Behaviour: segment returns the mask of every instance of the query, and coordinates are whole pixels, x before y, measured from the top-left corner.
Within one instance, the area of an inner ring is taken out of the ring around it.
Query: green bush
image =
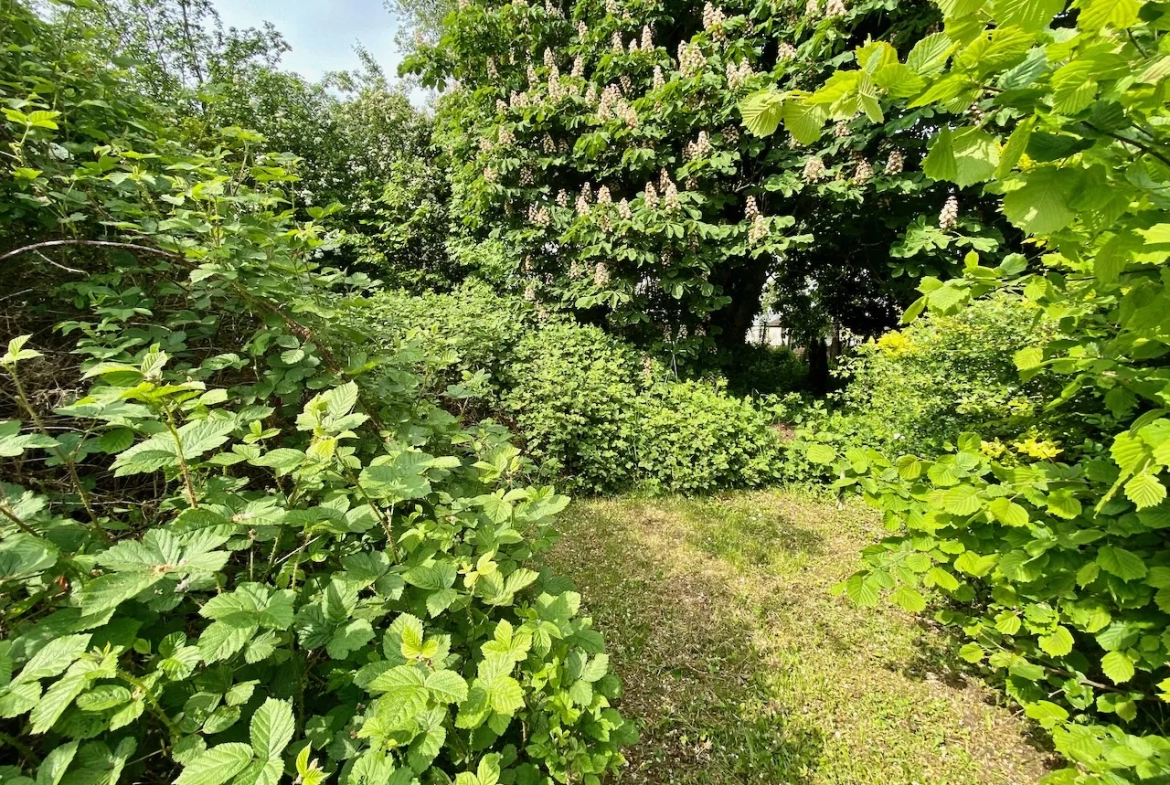
[[[1169,329],[1170,187],[1169,18],[1164,4],[1079,0],[1071,4],[975,2],[943,3],[944,29],[921,39],[906,54],[877,39],[856,50],[855,61],[810,96],[776,91],[767,100],[787,112],[824,111],[830,119],[847,122],[863,111],[873,122],[914,109],[948,120],[931,139],[923,172],[958,188],[979,185],[999,198],[1001,212],[1024,237],[1029,251],[987,261],[972,251],[955,279],[922,278],[909,319],[925,311],[953,317],[995,290],[1007,290],[1044,315],[1043,327],[1004,349],[1025,381],[1041,385],[1045,433],[1027,436],[1008,447],[986,437],[1004,427],[1004,399],[993,396],[976,429],[959,436],[943,454],[889,456],[858,446],[840,452],[825,444],[810,446],[809,454],[880,509],[890,535],[864,551],[864,567],[841,587],[861,605],[887,599],[914,613],[935,605],[935,618],[969,638],[958,654],[998,679],[1029,716],[1045,728],[1070,765],[1044,778],[1052,785],[1151,783],[1170,781],[1170,738],[1165,724],[1170,693],[1170,417]],[[956,200],[939,218],[946,229],[960,209]]]
[[[1022,381],[1011,357],[1020,346],[1053,333],[1054,326],[1019,296],[1006,293],[981,301],[953,315],[930,314],[902,330],[891,332],[858,348],[857,355],[843,365],[843,373],[850,380],[841,397],[842,407],[853,420],[852,427],[866,444],[880,449],[930,453],[940,451],[945,443],[954,443],[962,432],[978,426],[985,438],[1015,440],[1045,419],[1044,403],[1060,391],[1044,380]]]
[[[295,159],[265,153],[256,134],[228,128],[205,156],[158,131],[157,118],[68,13],[52,24],[18,3],[0,6],[0,27],[10,47],[0,66],[0,83],[14,98],[0,123],[7,149],[0,186],[4,235],[19,242],[3,325],[18,330],[0,359],[0,778],[19,785],[132,781],[186,785],[276,785],[278,781],[464,785],[593,783],[622,763],[618,747],[634,733],[609,704],[621,688],[570,584],[539,569],[551,522],[568,498],[523,482],[528,464],[497,428],[467,428],[428,397],[414,367],[434,365],[420,341],[396,341],[366,356],[344,317],[369,279],[317,266],[313,260],[336,243],[325,208],[298,222],[283,189],[296,181]],[[58,215],[72,230],[60,240]]]
[[[768,395],[798,392],[804,389],[808,373],[808,364],[787,347],[775,347],[753,344],[748,344],[740,348],[722,365],[721,370],[728,383],[728,389],[736,395]]]
[[[549,316],[519,297],[497,294],[481,282],[468,282],[449,294],[377,293],[352,310],[352,328],[386,347],[407,339],[426,347],[419,361],[435,363],[419,370],[434,394],[443,394],[466,420],[492,418],[512,426],[537,464],[540,478],[563,480],[569,487],[606,494],[636,487],[665,492],[708,492],[729,487],[756,487],[774,479],[778,440],[765,413],[749,400],[730,395],[722,382],[675,381],[661,366],[600,329],[560,316]]]

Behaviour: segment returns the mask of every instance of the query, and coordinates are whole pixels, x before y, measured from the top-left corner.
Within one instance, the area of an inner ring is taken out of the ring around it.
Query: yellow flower
[[[912,341],[900,332],[890,332],[883,335],[876,343],[879,350],[894,356],[904,353],[912,349],[913,345]]]
[[[981,441],[981,452],[986,456],[992,458],[998,458],[1005,452],[1006,446],[998,439],[991,441]]]
[[[1037,459],[1052,459],[1062,453],[1062,449],[1058,447],[1055,443],[1045,440],[1038,441],[1035,437],[1029,437],[1022,441],[1014,443],[1013,447],[1021,453]]]

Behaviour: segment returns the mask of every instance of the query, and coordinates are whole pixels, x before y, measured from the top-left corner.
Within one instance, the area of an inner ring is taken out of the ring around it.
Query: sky
[[[400,56],[394,41],[397,27],[394,19],[382,4],[382,0],[213,0],[225,27],[257,27],[266,21],[272,22],[283,35],[292,48],[282,59],[282,66],[314,81],[329,71],[356,68],[359,61],[352,48],[358,40],[375,56],[392,79],[396,76]]]

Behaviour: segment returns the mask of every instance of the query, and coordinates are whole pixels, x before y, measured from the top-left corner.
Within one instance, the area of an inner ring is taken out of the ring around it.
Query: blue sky
[[[386,70],[389,77],[394,78],[400,58],[394,40],[397,27],[394,19],[379,0],[213,0],[226,27],[256,27],[269,20],[281,31],[293,50],[284,56],[283,67],[297,72],[311,80],[317,80],[328,71],[349,69],[357,66],[358,60],[353,50],[354,44],[359,41],[372,52]]]

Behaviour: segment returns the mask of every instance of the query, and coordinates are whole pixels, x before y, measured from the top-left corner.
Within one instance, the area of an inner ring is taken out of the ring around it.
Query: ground
[[[859,549],[879,536],[874,518],[864,509],[793,493],[761,492],[701,500],[631,498],[574,502],[561,521],[562,538],[549,556],[551,568],[573,578],[626,686],[620,709],[638,721],[642,740],[627,752],[630,764],[619,780],[631,783],[808,783],[947,783],[1035,783],[1052,760],[1033,738],[1029,722],[952,658],[953,642],[927,621],[890,608],[859,609],[831,589],[856,568]]]

